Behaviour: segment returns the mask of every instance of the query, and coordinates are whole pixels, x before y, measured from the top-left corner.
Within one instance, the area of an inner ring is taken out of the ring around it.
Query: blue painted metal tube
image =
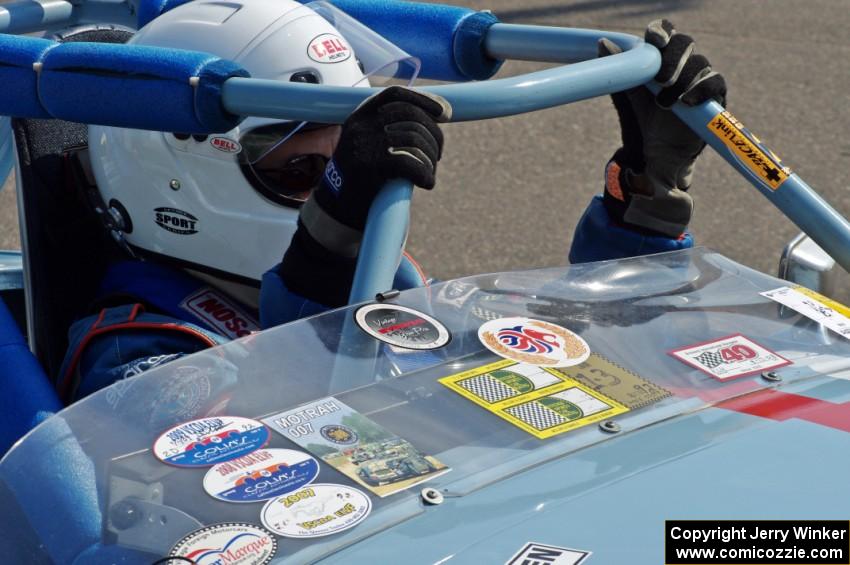
[[[60,26],[71,22],[73,17],[74,5],[65,0],[26,0],[0,5],[0,32],[4,33],[21,34],[44,30],[49,27]]]
[[[639,38],[629,34],[585,29],[509,24],[495,24],[489,28],[483,46],[490,57],[501,60],[508,59],[541,62],[573,63],[597,59],[597,43],[600,38],[604,37],[614,42],[626,51],[639,47],[644,42]]]
[[[445,97],[453,106],[452,122],[499,117],[551,107],[644,84],[656,74],[660,63],[660,57],[657,50],[633,36],[595,31],[495,24],[488,33],[486,48],[491,56],[498,58],[524,58],[563,62],[574,62],[596,57],[596,45],[599,38],[607,36],[628,51],[616,56],[538,72],[522,76],[476,83],[431,87],[425,89]],[[348,303],[372,300],[376,293],[389,289],[398,265],[408,227],[411,185],[402,181],[393,181],[382,189],[371,210]],[[327,121],[327,113],[332,113],[335,121],[342,121],[370,92],[357,92],[364,89],[328,89],[329,96],[314,96],[316,89],[292,84],[284,86],[304,89],[304,95],[310,94],[311,105],[317,114],[311,117],[305,116],[303,102],[294,104],[300,120]],[[225,84],[223,95],[226,101],[228,87],[241,79],[232,79]],[[266,95],[255,89],[256,102],[263,103]],[[268,100],[275,108],[280,108],[274,101]]]
[[[758,175],[733,152],[714,131],[718,131],[710,125],[724,109],[720,104],[712,101],[696,107],[689,107],[677,102],[673,109],[676,114],[787,217],[816,242],[846,270],[850,271],[850,223],[796,174],[792,174],[777,188],[772,188],[762,177]],[[734,131],[730,135],[736,135],[739,141],[742,135]],[[658,90],[657,85],[653,84],[649,88],[654,91]]]
[[[378,194],[370,210],[358,259],[356,272],[349,298],[349,304],[372,300],[378,292],[390,290],[408,231],[410,202],[413,188],[411,182],[396,179],[387,183]]]
[[[521,58],[545,51],[546,59],[571,62],[592,52],[594,57],[597,38],[612,36],[630,50],[617,55],[544,70],[519,76],[480,82],[422,87],[427,91],[443,96],[453,107],[452,123],[501,117],[539,110],[611,93],[644,84],[654,77],[661,63],[657,49],[633,37],[590,30],[552,29],[538,26],[518,26],[497,23],[495,39],[487,42],[487,46],[503,55],[510,55],[513,43],[534,42],[535,34],[540,36],[539,42],[557,46],[545,49],[516,48]],[[233,114],[340,123],[368,96],[378,89],[319,86],[263,80],[232,78],[223,85],[222,100],[224,107]]]

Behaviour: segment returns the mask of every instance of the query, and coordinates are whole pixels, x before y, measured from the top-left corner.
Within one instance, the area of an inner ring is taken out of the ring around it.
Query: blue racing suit
[[[69,349],[58,377],[60,393],[68,403],[118,381],[182,356],[247,335],[253,331],[291,321],[324,311],[327,307],[307,299],[289,290],[279,275],[277,265],[264,274],[262,282],[258,312],[179,269],[151,262],[125,261],[111,266],[102,283],[99,294],[118,306],[106,307],[72,325],[69,334]],[[694,246],[690,234],[675,238],[642,234],[613,222],[604,207],[601,196],[595,196],[577,226],[569,256],[572,263],[614,259],[688,248]],[[396,276],[395,288],[406,289],[423,284],[421,272],[406,254]]]

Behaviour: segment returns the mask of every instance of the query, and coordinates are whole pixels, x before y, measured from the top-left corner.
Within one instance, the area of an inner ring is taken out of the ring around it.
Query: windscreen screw
[[[437,505],[441,504],[444,500],[443,495],[439,491],[431,487],[427,487],[422,489],[420,493],[422,499],[426,504],[433,505]]]
[[[600,423],[599,426],[600,430],[606,433],[612,434],[617,433],[621,431],[621,427],[614,421],[609,420]]]
[[[765,380],[772,382],[778,382],[782,381],[782,377],[777,373],[773,371],[768,371],[761,373],[761,377]]]
[[[114,527],[119,530],[125,530],[131,527],[141,519],[141,513],[133,502],[125,499],[118,502],[110,508],[110,518]]]
[[[180,190],[181,186],[181,185],[180,181],[176,179],[172,179],[169,184],[170,188],[175,191]]]

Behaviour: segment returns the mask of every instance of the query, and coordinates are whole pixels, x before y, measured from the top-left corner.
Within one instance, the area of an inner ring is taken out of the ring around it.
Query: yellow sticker
[[[671,392],[647,380],[601,356],[594,353],[585,362],[575,366],[555,369],[559,372],[623,404],[631,409],[638,409],[649,405],[671,396]]]
[[[544,439],[630,411],[628,407],[573,379],[552,369],[504,360],[439,379],[442,384],[494,414],[540,439]]]
[[[833,309],[846,317],[850,318],[850,308],[840,303],[826,297],[812,290],[802,286],[793,287],[799,292]]]
[[[736,157],[765,182],[768,187],[773,190],[777,190],[791,174],[791,170],[787,167],[783,166],[780,159],[771,151],[762,145],[760,140],[729,112],[725,110],[712,118],[707,128],[718,137],[731,151]]]

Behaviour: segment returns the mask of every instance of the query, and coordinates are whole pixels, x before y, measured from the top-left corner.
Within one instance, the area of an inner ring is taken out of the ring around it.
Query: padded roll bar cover
[[[4,303],[0,299],[0,388],[3,392],[0,396],[0,456],[6,452],[10,446],[33,427],[63,407],[49,379],[28,347],[11,314]]]
[[[192,0],[140,0],[138,4],[137,23],[137,28],[140,29],[146,25],[151,21],[160,15],[183,4],[187,3]]]
[[[225,111],[221,103],[221,87],[226,80],[233,77],[248,77],[249,73],[236,64],[205,53],[145,46],[101,43],[65,43],[52,48],[44,58],[39,83],[39,92],[43,106],[55,117],[77,122],[170,132],[203,133],[225,132],[235,127],[242,119]],[[189,83],[192,77],[198,77],[198,84],[194,87]]]
[[[489,12],[476,12],[470,9],[439,4],[429,4],[389,0],[332,0],[333,4],[410,54],[420,58],[422,65],[421,78],[450,81],[486,80],[497,72],[502,62],[488,56],[484,51],[483,42],[489,27],[499,20]]]
[[[38,94],[38,77],[33,67],[56,43],[45,39],[29,37],[0,34],[0,94],[0,115],[27,118],[49,118],[50,115],[40,102]]]

